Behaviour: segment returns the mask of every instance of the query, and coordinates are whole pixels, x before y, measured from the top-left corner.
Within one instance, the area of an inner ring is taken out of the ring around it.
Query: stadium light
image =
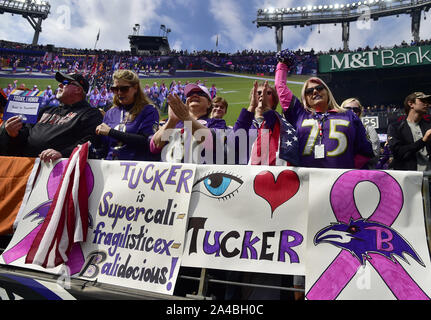
[[[428,12],[431,6],[431,0],[399,0],[395,1],[391,0],[359,0],[350,3],[340,4],[338,0],[333,0],[331,4],[326,4],[316,5],[312,4],[290,8],[275,10],[281,14],[271,15],[274,11],[266,9],[258,11],[258,16],[255,22],[258,26],[275,27],[278,34],[282,33],[283,26],[306,26],[334,23],[341,23],[343,30],[343,37],[344,47],[347,48],[346,43],[349,37],[349,23],[359,20],[364,11],[359,9],[364,5],[368,6],[369,10],[370,18],[376,21],[381,17],[394,16],[402,14],[409,14],[412,18],[412,33],[414,39],[418,39],[419,35],[418,31],[421,24],[417,22],[421,20],[420,15],[422,11]],[[282,36],[276,36],[277,46],[282,42]]]
[[[46,19],[50,13],[50,5],[47,1],[37,0],[0,0],[0,14],[5,12],[13,14],[21,15],[22,17],[26,18],[35,31],[32,44],[37,45],[40,33],[42,30],[42,21]]]

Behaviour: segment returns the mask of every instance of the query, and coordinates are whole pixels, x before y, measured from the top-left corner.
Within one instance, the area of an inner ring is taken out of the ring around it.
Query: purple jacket
[[[123,120],[127,109],[123,106],[112,108],[106,112],[103,122],[112,128],[108,136],[103,136],[103,144],[107,147],[105,159],[110,160],[114,159],[127,160],[135,160],[146,161],[155,160],[149,151],[149,137],[153,135],[158,129],[159,118],[159,114],[156,108],[152,105],[147,105],[137,116],[134,121],[126,123],[125,130],[121,128],[120,124]]]

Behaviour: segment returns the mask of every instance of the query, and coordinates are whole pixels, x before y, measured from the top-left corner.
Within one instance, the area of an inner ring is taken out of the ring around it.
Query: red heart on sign
[[[286,202],[290,199],[298,192],[300,184],[299,178],[296,172],[290,170],[286,170],[281,172],[276,181],[272,172],[268,171],[261,172],[255,177],[254,184],[254,189],[255,193],[264,199],[270,204],[272,212],[271,217],[276,209],[281,205]]]

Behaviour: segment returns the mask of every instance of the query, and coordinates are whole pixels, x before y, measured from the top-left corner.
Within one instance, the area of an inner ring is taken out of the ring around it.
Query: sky
[[[192,51],[213,50],[230,53],[246,50],[276,51],[275,29],[264,27],[257,28],[254,22],[259,8],[278,8],[316,5],[353,3],[349,0],[307,0],[303,1],[293,0],[86,0],[47,0],[51,5],[51,13],[47,19],[43,21],[39,44],[52,44],[57,47],[120,50],[130,50],[128,36],[133,33],[133,25],[140,24],[139,36],[159,36],[163,34],[159,26],[164,25],[172,31],[167,36],[171,49]],[[387,17],[364,24],[353,22],[350,26],[350,49],[368,46],[372,47],[377,46],[390,47],[403,41],[411,42],[411,18],[406,14],[398,17]],[[283,38],[283,48],[322,51],[343,48],[341,25],[327,24],[302,28],[284,27]],[[4,40],[28,43],[32,42],[34,32],[28,21],[20,16],[5,13],[0,16],[0,39]],[[431,39],[431,12],[427,12],[425,20],[422,14],[420,35],[421,39]],[[100,41],[95,41],[100,28]]]

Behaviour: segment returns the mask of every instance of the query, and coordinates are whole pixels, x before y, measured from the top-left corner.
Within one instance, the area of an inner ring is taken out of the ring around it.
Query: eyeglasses
[[[188,93],[186,97],[188,98],[195,94],[199,96],[206,97],[207,97],[207,94],[205,92],[201,91],[192,91]]]
[[[263,94],[263,91],[259,90],[258,92],[257,90],[257,93],[259,96]],[[272,91],[268,91],[266,92],[268,96],[271,95],[272,95]]]
[[[313,94],[314,90],[317,90],[319,92],[326,88],[325,87],[323,84],[320,84],[315,87],[306,89],[304,92],[306,96]]]
[[[117,94],[118,92],[127,93],[132,86],[118,86],[116,87],[112,86],[111,89],[114,94]]]
[[[79,83],[73,81],[65,80],[62,83],[64,86],[71,85],[84,89],[83,88]]]

